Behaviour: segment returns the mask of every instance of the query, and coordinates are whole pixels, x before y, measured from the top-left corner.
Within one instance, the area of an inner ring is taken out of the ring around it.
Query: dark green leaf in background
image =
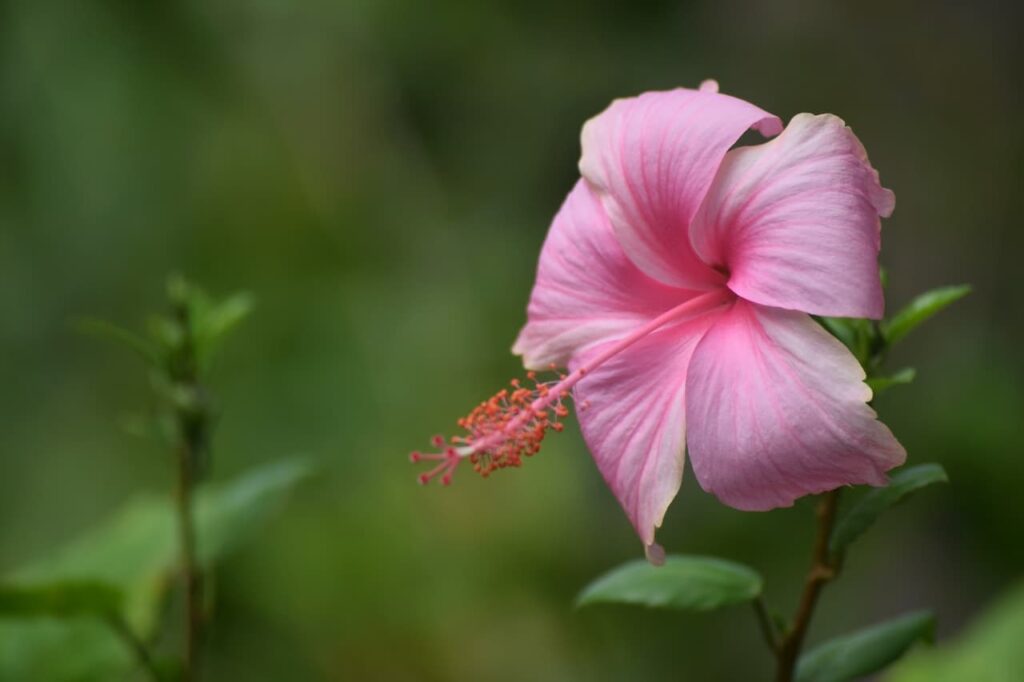
[[[752,600],[761,594],[763,583],[761,576],[753,570],[741,564],[712,557],[684,556],[668,556],[664,565],[657,567],[643,560],[631,561],[607,573],[587,586],[577,599],[577,607],[598,603],[615,603],[641,605],[651,607],[703,611]]]
[[[915,612],[826,642],[801,657],[798,663],[796,678],[797,682],[847,682],[878,672],[900,657],[918,641],[933,641],[936,618],[929,612]]]
[[[95,581],[69,581],[63,582],[36,584],[0,584],[0,618],[45,616],[58,617],[89,616],[105,616],[118,613],[121,607],[122,595],[119,589],[106,583]]]
[[[176,517],[172,500],[161,496],[142,496],[128,503],[113,518],[81,536],[70,545],[46,559],[13,574],[10,585],[39,587],[21,590],[0,591],[0,612],[6,610],[13,618],[0,622],[0,680],[42,680],[86,682],[114,679],[134,664],[131,654],[105,624],[99,622],[14,619],[15,615],[73,616],[101,611],[116,603],[121,607],[117,615],[143,641],[156,631],[160,609],[178,570]],[[255,536],[263,524],[280,509],[292,487],[309,476],[313,468],[306,460],[288,459],[261,466],[225,484],[200,488],[196,502],[197,536],[200,560],[207,569]]]
[[[897,664],[885,678],[886,682],[1013,682],[1021,679],[1024,666],[1024,583],[1018,582],[1015,588],[1002,596],[973,622],[964,633],[949,643],[930,650],[919,650]]]

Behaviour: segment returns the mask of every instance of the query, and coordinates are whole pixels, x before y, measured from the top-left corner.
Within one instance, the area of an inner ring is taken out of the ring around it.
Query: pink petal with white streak
[[[882,188],[860,142],[837,116],[801,114],[794,117],[784,132],[773,140],[757,146],[737,148],[728,153],[690,230],[695,250],[707,262],[730,271],[728,286],[741,297],[758,303],[821,315],[881,318],[884,306],[877,259],[880,246],[880,218],[891,214],[894,204],[893,192]]]
[[[704,336],[692,356],[686,383],[690,460],[700,485],[730,506],[744,510],[763,510],[791,505],[796,498],[850,484],[884,485],[887,470],[904,462],[905,451],[867,403],[873,395],[864,382],[864,371],[848,350],[804,313],[760,306],[739,299]]]
[[[583,435],[599,469],[646,546],[653,546],[656,527],[660,526],[668,506],[679,490],[684,466],[687,367],[693,350],[718,313],[710,314],[654,332],[615,356],[579,382],[574,391],[576,410]],[[573,369],[587,361],[586,355],[569,366]],[[591,352],[591,356],[601,351],[600,345]]]
[[[625,255],[616,238],[603,208],[582,179],[574,187],[554,220],[541,252],[536,282],[528,305],[528,321],[514,344],[513,353],[524,355],[524,363],[528,368],[542,369],[551,364],[566,366],[572,355],[590,346],[625,334],[691,297],[692,292],[664,285],[643,274]]]
[[[582,132],[581,174],[595,188],[606,209],[625,253],[647,274],[663,283],[688,288],[709,288],[721,282],[723,276],[700,261],[689,244],[688,227],[729,148],[752,126],[766,135],[777,134],[782,128],[780,120],[746,101],[713,92],[710,87],[701,91],[685,89],[644,93],[638,97],[616,100],[603,112],[586,123]]]

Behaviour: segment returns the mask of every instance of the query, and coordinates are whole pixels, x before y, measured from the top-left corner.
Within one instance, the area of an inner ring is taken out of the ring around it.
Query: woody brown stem
[[[817,510],[818,524],[812,559],[812,566],[807,576],[796,613],[791,625],[783,635],[776,650],[777,662],[775,682],[792,682],[797,662],[816,606],[821,592],[826,584],[837,577],[840,566],[840,558],[831,556],[829,549],[829,544],[836,517],[840,490],[834,490],[822,495]]]

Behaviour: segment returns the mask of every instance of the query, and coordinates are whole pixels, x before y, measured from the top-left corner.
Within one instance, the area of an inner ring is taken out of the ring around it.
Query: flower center
[[[538,381],[536,372],[529,372],[526,377],[534,386],[525,388],[517,379],[488,400],[481,403],[457,423],[466,433],[451,437],[446,445],[444,436],[435,436],[431,442],[442,451],[431,453],[414,452],[409,455],[412,462],[436,461],[434,468],[420,475],[418,481],[424,485],[439,476],[443,485],[449,484],[456,468],[463,459],[469,459],[475,471],[486,477],[496,469],[521,466],[523,459],[537,453],[548,429],[560,431],[565,427],[559,420],[569,415],[565,404],[573,387],[590,372],[649,334],[668,324],[695,318],[729,302],[734,296],[727,288],[721,287],[694,297],[660,315],[619,340],[609,344],[570,374],[560,374],[557,381]],[[587,409],[588,405],[582,404],[578,409]]]

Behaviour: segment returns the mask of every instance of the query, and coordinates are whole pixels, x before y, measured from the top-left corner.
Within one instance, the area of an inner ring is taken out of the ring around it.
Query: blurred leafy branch
[[[220,560],[253,536],[268,517],[277,511],[292,488],[311,474],[311,465],[303,459],[288,459],[265,465],[222,485],[201,483],[207,474],[215,406],[205,382],[213,361],[229,335],[253,311],[253,297],[243,292],[218,301],[177,275],[168,281],[169,312],[149,318],[144,335],[98,319],[79,319],[74,325],[80,331],[114,341],[138,355],[146,364],[159,407],[150,433],[158,433],[173,455],[177,476],[174,496],[145,495],[130,501],[107,521],[83,534],[67,547],[0,580],[0,679],[65,680],[105,680],[138,670],[161,682],[198,680],[203,628],[212,599],[203,590],[204,579]],[[174,592],[182,594],[180,655],[166,654],[155,645],[164,638],[172,610],[168,608]]]
[[[840,575],[848,547],[893,506],[919,490],[934,483],[949,481],[944,469],[936,463],[903,468],[893,474],[887,486],[866,491],[841,514],[839,506],[839,489],[822,494],[817,509],[818,527],[811,565],[795,615],[788,620],[769,612],[763,593],[764,579],[752,568],[719,558],[677,555],[668,557],[662,568],[640,561],[629,562],[592,581],[576,599],[579,607],[602,603],[625,604],[690,611],[703,611],[741,603],[750,603],[765,640],[776,659],[776,682],[846,682],[879,672],[898,659],[918,642],[934,640],[935,617],[928,611],[907,614],[828,641],[805,654],[802,647],[822,588]],[[947,286],[924,293],[884,321],[822,317],[814,318],[851,351],[865,370],[866,382],[876,395],[893,386],[911,383],[916,372],[907,367],[889,375],[882,372],[890,348],[928,320],[969,293],[970,286]]]

